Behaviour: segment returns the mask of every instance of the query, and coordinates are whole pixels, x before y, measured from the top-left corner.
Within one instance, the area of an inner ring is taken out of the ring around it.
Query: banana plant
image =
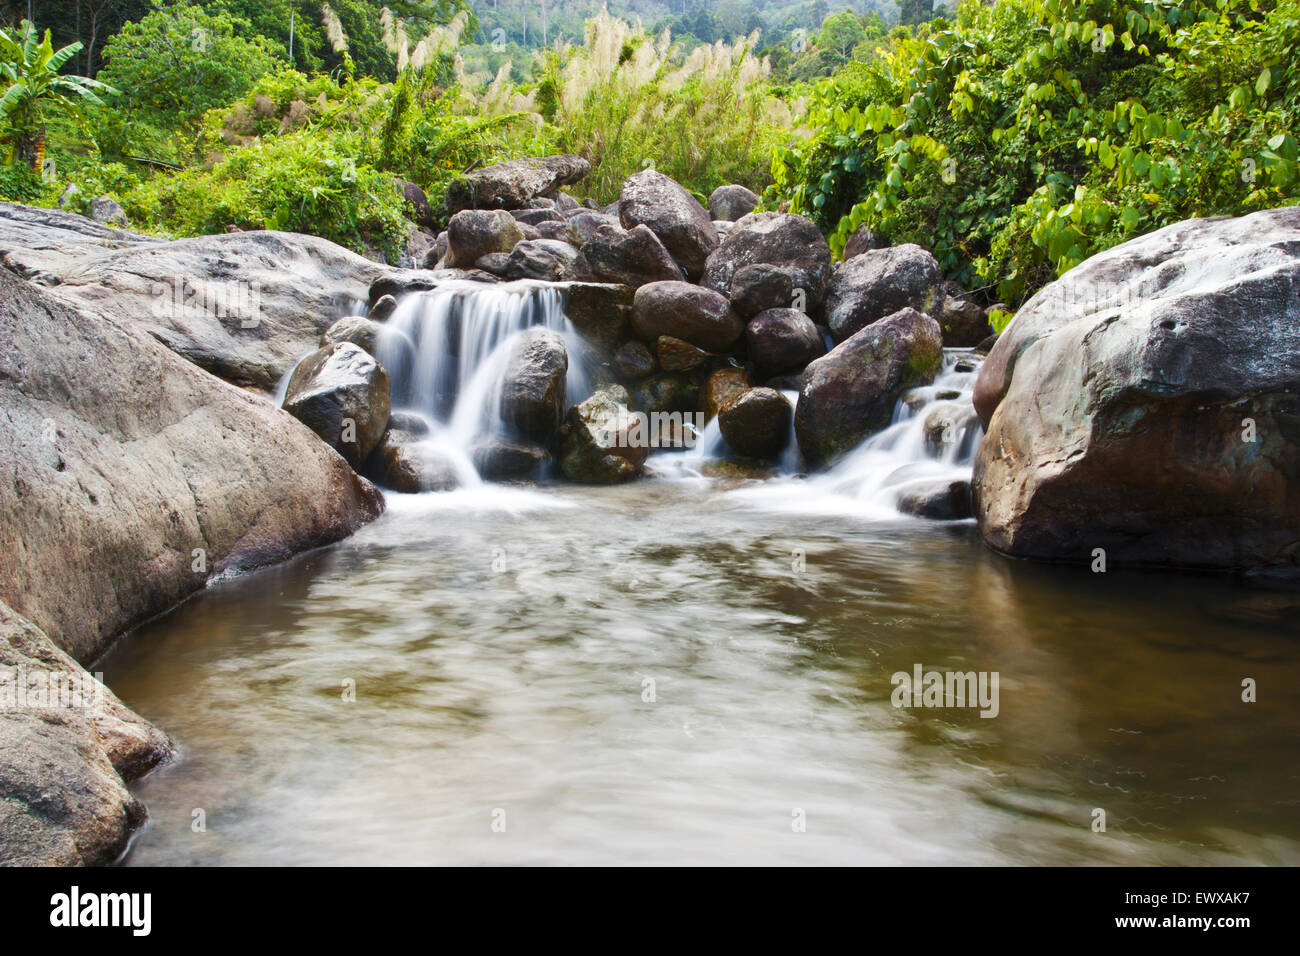
[[[104,105],[100,96],[118,93],[111,86],[87,77],[60,74],[60,70],[84,45],[77,41],[56,51],[52,46],[50,30],[45,31],[43,40],[38,40],[38,31],[32,22],[24,20],[16,31],[0,30],[0,76],[6,87],[0,101],[0,113],[8,123],[7,138],[11,141],[6,163],[11,165],[16,158],[30,163],[37,172],[41,171],[45,147],[45,121],[52,111],[80,118],[82,104]]]

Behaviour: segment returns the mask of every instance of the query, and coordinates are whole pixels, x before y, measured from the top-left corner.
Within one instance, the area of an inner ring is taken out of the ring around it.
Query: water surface
[[[439,495],[389,496],[389,512],[349,540],[274,568],[219,583],[121,643],[101,667],[117,694],[176,738],[184,756],[136,785],[152,816],[126,862],[142,864],[551,864],[852,863],[881,864],[1300,863],[1300,695],[1296,657],[1300,594],[1256,589],[1216,577],[1078,570],[1008,561],[984,550],[972,523],[929,523],[812,501],[812,484],[785,477],[758,489],[709,480],[645,481],[612,489],[484,487]],[[895,709],[891,674],[923,667],[1000,673],[1000,715],[983,720],[974,709]],[[1241,702],[1242,679],[1257,681],[1258,703]],[[1094,809],[1106,811],[1106,833],[1093,832]],[[207,830],[194,832],[195,809],[202,809]]]

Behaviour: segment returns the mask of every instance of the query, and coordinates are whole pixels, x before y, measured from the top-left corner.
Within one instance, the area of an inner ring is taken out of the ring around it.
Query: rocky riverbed
[[[491,478],[601,484],[631,482],[654,470],[654,457],[627,433],[634,415],[696,416],[740,474],[835,472],[915,403],[951,401],[935,386],[953,348],[973,349],[974,401],[974,474],[911,486],[910,511],[951,519],[973,511],[986,544],[1012,556],[1105,567],[1174,566],[1287,578],[1300,569],[1300,210],[1181,223],[1109,250],[1039,292],[995,340],[983,305],[945,281],[927,251],[856,235],[838,264],[808,219],[753,209],[756,198],[724,186],[706,206],[653,169],[629,178],[618,203],[597,211],[566,194],[585,176],[584,161],[562,157],[479,170],[456,195],[448,231],[432,239],[422,268],[393,269],[305,235],[241,232],[168,242],[54,211],[0,204],[0,450],[0,676],[76,675],[132,629],[214,582],[347,537],[384,511],[384,493],[448,489]],[[88,703],[0,711],[0,862],[103,863],[119,855],[145,812],[124,783],[171,759],[174,743],[105,690]],[[953,415],[927,426],[932,455],[943,456]]]

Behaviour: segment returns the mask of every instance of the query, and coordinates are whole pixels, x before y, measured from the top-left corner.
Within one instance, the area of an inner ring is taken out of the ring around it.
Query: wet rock
[[[973,351],[978,354],[986,355],[992,350],[999,337],[996,333],[987,337],[974,347]]]
[[[943,278],[937,262],[929,252],[914,244],[867,251],[842,263],[831,278],[826,300],[826,320],[837,341],[842,341],[869,325],[904,308],[934,314],[942,302]]]
[[[619,204],[619,218],[624,228],[629,229],[644,224],[656,235],[673,258],[691,280],[697,280],[703,272],[706,260],[718,245],[718,237],[709,214],[679,183],[654,169],[646,169],[628,178],[623,184]]]
[[[670,336],[659,336],[656,347],[659,366],[666,372],[683,372],[692,370],[705,363],[711,357],[709,353],[683,340]]]
[[[823,355],[825,351],[821,336],[813,322],[803,313],[792,309],[778,308],[761,312],[751,320],[744,331],[749,352],[759,375],[765,378],[803,370],[811,361]]]
[[[615,370],[620,377],[629,380],[635,380],[643,378],[654,372],[656,368],[655,358],[644,344],[638,341],[629,341],[622,346],[614,353],[613,362]]]
[[[972,517],[971,494],[970,482],[963,480],[915,483],[910,485],[899,493],[896,504],[899,511],[913,516],[937,520],[959,520]]]
[[[81,866],[110,864],[124,852],[133,829],[145,821],[144,807],[124,785],[175,756],[175,746],[161,731],[133,712],[32,622],[0,600],[0,695],[42,694],[51,689],[56,693],[0,708],[0,850],[0,866]]]
[[[615,284],[574,282],[565,285],[565,314],[585,340],[606,353],[610,352],[626,339],[632,310],[633,290],[629,287]]]
[[[745,266],[762,263],[788,268],[796,288],[804,290],[808,312],[814,312],[822,303],[831,271],[830,250],[819,229],[811,220],[792,214],[773,212],[750,213],[740,219],[709,257],[700,284],[728,296],[736,273]]]
[[[848,260],[863,253],[879,249],[887,248],[890,244],[885,236],[870,229],[864,224],[857,229],[848,239],[843,250],[843,259]]]
[[[749,319],[768,309],[791,308],[795,300],[795,280],[791,271],[784,267],[761,262],[738,269],[731,282],[729,297],[734,309],[742,318]]]
[[[688,376],[678,373],[660,373],[645,379],[636,385],[631,395],[632,406],[637,410],[648,413],[659,412],[680,412],[685,413],[694,410],[698,402],[699,388]]]
[[[656,341],[660,335],[670,335],[705,349],[721,351],[734,345],[744,330],[743,322],[731,309],[726,297],[710,290],[681,281],[664,281],[643,285],[635,292],[632,314],[633,333],[645,341]]]
[[[367,477],[381,486],[397,492],[412,494],[433,491],[450,491],[460,485],[460,480],[454,463],[447,453],[420,436],[389,428],[365,461],[363,470]]]
[[[810,466],[832,463],[870,435],[888,426],[897,398],[908,388],[931,383],[942,365],[942,338],[936,320],[912,309],[904,309],[855,333],[826,355],[808,364],[794,420],[800,449]]]
[[[388,428],[391,431],[404,432],[416,438],[426,436],[432,431],[429,422],[420,414],[408,411],[394,411],[390,413]]]
[[[373,356],[376,351],[376,342],[384,328],[378,323],[362,316],[350,316],[339,320],[329,327],[321,336],[320,343],[322,347],[344,342],[350,342]]]
[[[718,187],[710,196],[708,205],[710,217],[714,220],[735,222],[753,211],[759,203],[761,197],[742,185],[732,184]]]
[[[781,454],[788,443],[793,410],[786,398],[774,389],[761,387],[748,390],[722,407],[718,415],[721,432],[730,447],[742,456],[759,459],[773,458]]]
[[[629,441],[631,418],[627,407],[629,400],[627,391],[620,386],[605,386],[579,405],[573,406],[567,415],[562,433],[561,471],[571,481],[593,484],[613,484],[633,479],[639,475],[649,451],[645,444]]]
[[[582,245],[582,254],[595,280],[625,285],[634,288],[653,282],[682,279],[683,273],[656,235],[647,227],[641,224],[628,231],[608,224],[600,224],[595,227]]]
[[[929,453],[937,457],[949,448],[957,444],[964,436],[966,423],[969,413],[966,408],[951,402],[938,402],[927,413],[923,425],[924,442]]]
[[[544,447],[535,443],[517,441],[502,437],[492,437],[479,443],[472,449],[472,459],[476,469],[484,480],[495,481],[523,480],[528,479],[536,480],[542,478],[546,468],[551,463],[551,455]]]
[[[552,196],[563,186],[579,182],[591,171],[589,162],[574,155],[559,155],[536,159],[520,159],[480,169],[453,183],[447,188],[446,205],[449,213],[454,214],[464,209],[517,209],[536,196]]]
[[[395,297],[391,295],[383,295],[369,309],[369,318],[375,322],[384,322],[390,317],[396,309],[397,305],[397,301]]]
[[[482,257],[490,253],[510,253],[523,238],[523,233],[511,215],[503,210],[466,210],[453,215],[448,225],[448,249],[446,265],[465,268],[471,267]]]
[[[558,430],[564,409],[568,357],[562,337],[551,329],[533,327],[520,334],[512,348],[505,373],[501,396],[501,412],[504,422],[519,437],[541,443],[549,442]]]
[[[283,407],[338,452],[354,469],[358,468],[378,443],[386,428],[390,412],[389,378],[386,371],[367,353],[352,343],[345,342],[321,348],[300,363],[290,378]]]
[[[698,404],[698,411],[704,414],[706,421],[711,421],[724,405],[741,395],[751,387],[749,376],[743,368],[726,367],[716,370],[709,375],[701,389]]]
[[[982,364],[973,401],[988,430],[976,457],[973,486],[975,509],[985,541],[997,551],[1023,557],[1092,564],[1101,548],[1110,567],[1132,563],[1300,573],[1300,296],[1300,207],[1286,207],[1235,218],[1194,219],[1171,225],[1093,256],[1035,295],[1019,311]]]
[[[546,281],[562,281],[576,277],[574,271],[579,258],[579,251],[567,242],[545,239],[519,242],[510,254],[504,274],[508,279],[532,279]]]

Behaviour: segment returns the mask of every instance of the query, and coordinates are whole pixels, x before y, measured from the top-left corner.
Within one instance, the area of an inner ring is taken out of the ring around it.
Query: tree
[[[906,25],[914,25],[926,22],[934,18],[934,0],[894,0],[898,5],[900,13],[900,23]]]
[[[823,23],[817,43],[819,47],[836,51],[842,58],[847,59],[854,46],[866,38],[866,33],[857,16],[848,10],[829,16]]]
[[[154,10],[138,22],[128,24],[104,46],[106,65],[100,76],[122,90],[132,108],[154,114],[155,119],[192,126],[207,109],[227,105],[247,91],[258,78],[272,70],[284,52],[277,44],[255,34],[248,40],[236,33],[252,33],[246,21],[235,19],[224,13],[210,14],[196,6],[184,3]]]
[[[62,67],[80,51],[82,45],[79,41],[55,50],[47,29],[41,42],[37,41],[37,31],[31,21],[23,20],[17,32],[0,30],[0,74],[8,84],[0,103],[0,111],[8,122],[7,138],[11,142],[8,162],[12,163],[15,157],[30,163],[37,172],[41,169],[45,144],[45,120],[50,110],[80,117],[82,102],[103,106],[99,95],[118,92],[105,84],[87,77],[59,74]]]

